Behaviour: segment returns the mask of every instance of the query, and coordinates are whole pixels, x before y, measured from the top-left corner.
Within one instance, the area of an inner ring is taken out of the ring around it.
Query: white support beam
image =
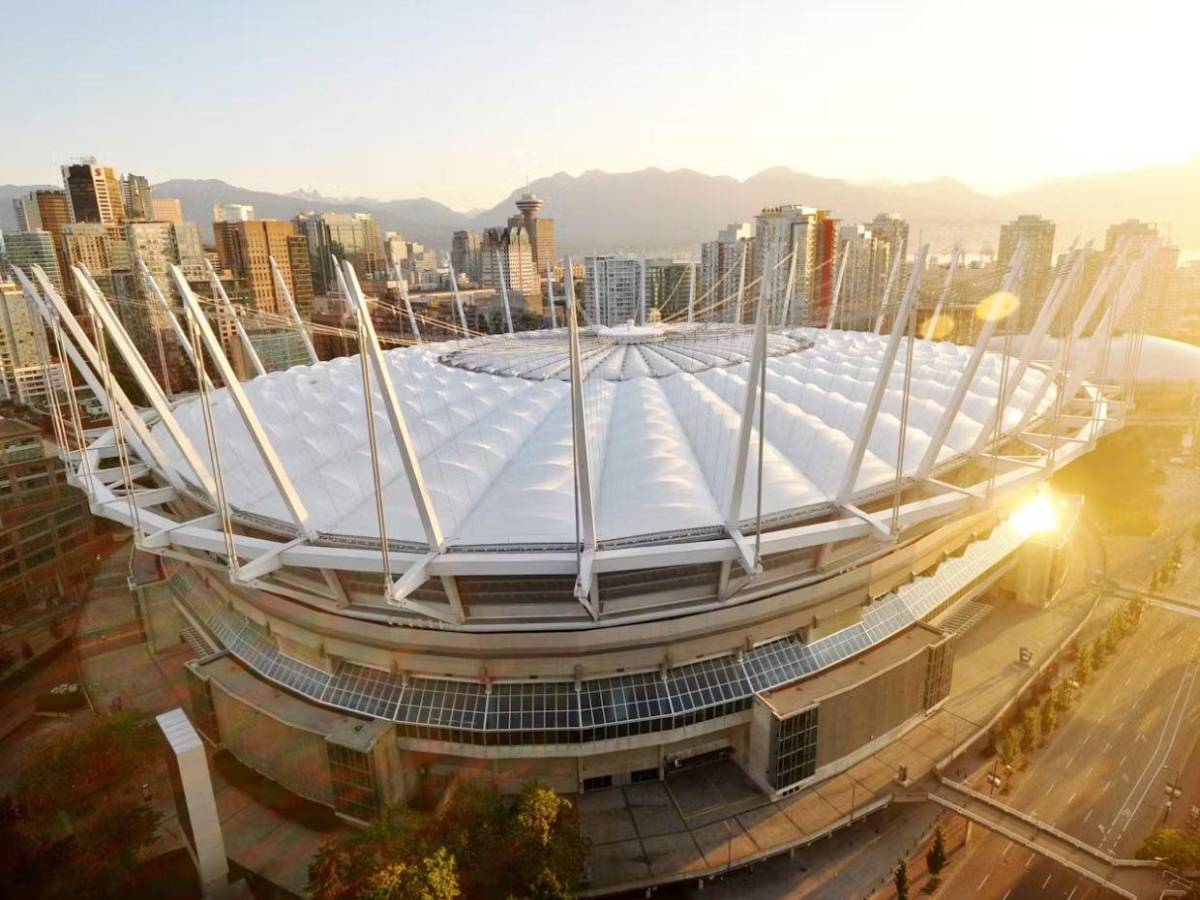
[[[693,324],[694,320],[694,312],[696,293],[696,274],[697,264],[692,262],[689,266],[689,288],[687,304],[687,324]]]
[[[766,358],[768,321],[765,285],[767,278],[760,282],[759,298],[752,344],[752,351],[746,378],[746,386],[729,494],[726,501],[725,516],[726,529],[738,547],[740,561],[748,574],[757,574],[758,565],[752,550],[740,532],[741,509],[749,455],[750,440],[758,405],[757,401],[759,390],[763,389],[762,372]],[[759,441],[765,440],[764,423],[759,422]]]
[[[289,289],[276,262],[273,257],[268,257],[277,293],[283,297],[291,318],[297,329],[305,348],[311,364],[316,365],[319,361],[314,346]]]
[[[123,415],[133,433],[128,438],[145,462],[152,462],[165,479],[173,486],[182,490],[185,484],[169,462],[163,450],[143,420],[140,410],[132,403],[119,385],[114,380],[112,397],[103,389],[102,382],[103,369],[98,352],[41,268],[35,265],[32,270],[42,290],[41,296],[20,268],[12,267],[28,300],[32,302],[47,325],[52,325],[55,318],[67,330],[62,339],[68,355],[95,396],[110,416]]]
[[[945,304],[949,297],[959,264],[961,256],[961,246],[956,243],[953,249],[950,265],[932,315],[926,327],[924,337],[927,341],[936,337],[937,329]]]
[[[549,261],[546,264],[546,278],[548,301],[550,313],[551,329],[557,329],[557,317],[555,307],[555,302],[552,278],[552,271]]]
[[[734,322],[738,324],[742,323],[744,298],[746,279],[746,266],[750,241],[741,241],[743,247],[739,267],[739,280],[734,313]]]
[[[249,363],[257,376],[265,375],[266,371],[242,323],[241,318],[226,293],[215,270],[210,261],[206,258],[205,263],[216,298],[226,314],[232,318],[235,330]]]
[[[979,434],[969,451],[974,454],[981,453],[993,433],[997,414],[1008,407],[1012,397],[1025,375],[1055,318],[1063,300],[1069,295],[1075,281],[1082,273],[1084,260],[1090,245],[1083,252],[1073,255],[1073,261],[1067,268],[1060,270],[1030,332],[1025,339],[1021,355],[1003,390],[1003,401],[994,405],[986,415]],[[1004,290],[1014,293],[1017,280],[1011,277],[1011,270]],[[1013,267],[1017,267],[1015,257]]]
[[[639,259],[639,283],[638,288],[639,316],[638,325],[645,325],[647,321],[646,294],[645,288],[646,276],[645,259],[643,257]]]
[[[785,294],[779,320],[779,326],[787,326],[789,322],[790,309],[793,301],[796,277],[797,263],[799,252],[799,238],[798,233],[793,239]]]
[[[449,268],[450,276],[455,308],[458,318],[461,331],[464,338],[469,336],[469,331],[467,325],[463,304],[457,281],[457,275],[451,262]]]
[[[236,567],[233,571],[232,578],[242,584],[250,584],[282,567],[283,563],[280,558],[283,553],[305,542],[306,538],[300,537],[288,542],[279,544],[267,552]]]
[[[881,334],[891,296],[894,290],[904,258],[905,248],[902,242],[896,253],[892,266],[881,297],[879,310],[874,329],[875,334]]]
[[[444,545],[443,533],[440,526],[390,372],[378,341],[365,298],[352,265],[348,262],[343,262],[343,275],[351,306],[359,320],[361,329],[365,336],[365,346],[359,350],[367,356],[384,401],[385,408],[417,508],[430,550],[439,553]]]
[[[990,341],[1000,321],[1000,315],[985,315],[985,325],[981,329],[966,365],[960,375],[938,423],[931,435],[929,443],[915,473],[916,478],[926,478],[933,470],[949,432],[973,383]],[[1001,289],[1001,293],[1010,293],[1017,283],[1024,260],[1026,249],[1024,244],[1019,244]],[[991,432],[985,424],[980,433],[985,435]]]
[[[929,247],[925,244],[917,254],[904,296],[894,318],[886,347],[880,363],[879,371],[864,409],[835,500],[838,505],[844,506],[850,502],[866,451],[890,377],[892,369],[917,293]],[[897,465],[902,467],[903,461],[898,460]]]
[[[423,343],[422,337],[416,317],[412,306],[408,288],[407,280],[403,278],[397,268],[396,273],[399,282],[402,301],[404,306],[411,330],[417,344]]]
[[[513,321],[511,311],[507,284],[508,280],[506,276],[499,248],[494,248],[497,270],[497,276],[500,284],[502,304],[507,330],[510,335],[514,333]]]
[[[140,257],[137,262],[144,280],[149,290],[151,296],[158,305],[189,360],[194,368],[196,364],[192,347],[177,318],[170,304]]]
[[[596,544],[595,520],[594,516],[590,466],[583,401],[583,378],[578,337],[578,324],[572,289],[568,286],[568,328],[573,455],[580,536],[579,570],[575,587],[575,596],[595,618],[599,614],[591,602],[593,583],[592,562]],[[570,271],[571,261],[568,257],[567,266]]]
[[[839,304],[845,273],[849,256],[848,248],[844,248],[838,269],[829,312],[827,319],[826,328],[828,330],[834,327],[835,319]]]
[[[197,299],[192,292],[178,266],[171,266],[171,272],[184,303],[184,307],[222,378],[227,394],[234,404],[252,441],[295,525],[302,535],[310,539],[317,536],[310,524],[308,513],[283,464],[271,443],[229,361],[225,356],[219,340],[213,331]]]
[[[197,482],[207,494],[210,500],[215,500],[216,487],[208,467],[201,458],[191,440],[174,415],[169,401],[120,321],[89,277],[78,267],[71,267],[88,309],[102,324],[105,332],[125,361],[128,369],[196,478]]]

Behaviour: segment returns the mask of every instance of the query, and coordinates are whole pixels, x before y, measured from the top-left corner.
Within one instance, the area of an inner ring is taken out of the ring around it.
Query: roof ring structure
[[[580,346],[585,380],[620,381],[643,377],[660,378],[749,362],[754,326],[727,324],[635,325],[631,322],[617,326],[588,326],[580,330]],[[442,363],[476,372],[541,381],[556,379],[569,382],[567,330],[559,329],[482,338],[451,350],[440,357]],[[776,332],[768,337],[768,356],[776,357],[812,348],[812,341],[795,333]]]

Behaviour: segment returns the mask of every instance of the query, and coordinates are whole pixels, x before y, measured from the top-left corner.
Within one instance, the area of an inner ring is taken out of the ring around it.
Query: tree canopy
[[[395,806],[364,831],[322,845],[309,868],[309,891],[316,900],[443,900],[505,897],[544,900],[569,897],[583,876],[589,846],[580,831],[578,812],[572,803],[540,783],[527,784],[517,798],[501,795],[494,787],[463,782],[438,816],[427,816]]]

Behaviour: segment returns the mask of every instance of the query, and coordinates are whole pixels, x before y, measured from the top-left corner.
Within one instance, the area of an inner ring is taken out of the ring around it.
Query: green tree
[[[1048,739],[1055,729],[1057,724],[1057,716],[1055,711],[1053,698],[1047,697],[1041,705],[1039,713],[1039,728],[1043,739]]]
[[[93,898],[128,896],[127,886],[140,865],[142,852],[151,846],[156,838],[160,815],[146,804],[119,801],[111,805],[102,805],[96,815],[85,819],[75,834],[69,866],[62,872],[59,887],[67,896]]]
[[[1058,686],[1054,694],[1054,706],[1056,711],[1060,713],[1065,712],[1070,708],[1074,701],[1074,695],[1075,691],[1072,683],[1070,679],[1064,679]]]
[[[1200,868],[1200,831],[1165,828],[1156,828],[1146,839],[1137,852],[1138,858],[1145,859],[1162,858],[1175,868],[1190,869]]]
[[[1030,754],[1038,745],[1040,736],[1039,729],[1039,720],[1037,710],[1031,707],[1025,711],[1021,727],[1020,747],[1023,753]]]
[[[933,843],[926,856],[928,870],[932,876],[937,877],[941,873],[945,866],[948,858],[945,846],[943,830],[940,825],[935,828]]]
[[[1092,658],[1090,645],[1083,645],[1079,647],[1073,677],[1077,684],[1081,685],[1085,685],[1092,670]]]
[[[455,860],[444,848],[440,848],[430,856],[425,857],[415,864],[400,862],[385,865],[370,875],[363,889],[358,895],[363,900],[453,900],[461,896]]]
[[[909,894],[909,881],[906,860],[900,860],[894,872],[894,884],[897,896],[897,900],[908,900]]]
[[[1104,666],[1107,661],[1108,649],[1105,637],[1103,634],[1096,637],[1091,644],[1091,657],[1094,670],[1098,670]]]
[[[1020,754],[1021,746],[1021,734],[1017,728],[1010,728],[1005,734],[999,746],[998,751],[1001,760],[1006,766],[1010,766],[1014,765]]]

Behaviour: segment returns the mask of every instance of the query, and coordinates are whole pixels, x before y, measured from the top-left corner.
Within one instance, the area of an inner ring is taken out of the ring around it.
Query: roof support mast
[[[52,324],[53,316],[66,328],[70,338],[65,337],[67,353],[93,393],[111,416],[122,414],[133,432],[131,440],[139,454],[144,452],[172,486],[180,491],[184,486],[182,480],[170,465],[159,444],[143,421],[139,412],[118,384],[113,384],[113,396],[109,396],[102,386],[103,366],[94,346],[40,267],[35,265],[32,271],[49,306],[45,305],[30,281],[18,267],[13,269],[28,299],[31,299],[47,324]]]
[[[898,249],[881,297],[878,315],[873,329],[876,334],[881,334],[883,323],[886,317],[888,304],[899,276],[904,257],[904,247],[903,241]]]
[[[265,375],[266,371],[242,324],[241,319],[226,293],[210,261],[206,259],[205,263],[217,299],[227,314],[232,317],[235,329],[248,361],[257,376]]]
[[[951,428],[956,420],[1000,319],[998,315],[988,315],[975,343],[968,361],[955,386],[938,423],[930,437],[928,445],[915,473],[917,479],[927,478],[932,471]],[[1021,243],[1016,250],[1009,270],[1001,288],[1001,292],[1010,292],[1019,278],[1026,251],[1025,243]],[[985,425],[984,432],[989,432]]]
[[[578,325],[572,280],[568,278],[566,287],[572,426],[572,443],[577,504],[577,521],[579,529],[578,573],[574,591],[576,598],[596,621],[599,617],[599,604],[593,569],[596,546],[596,538],[586,426],[584,414],[582,383],[583,379],[580,350],[578,340]],[[571,271],[572,261],[568,258],[566,271]]]
[[[410,325],[415,339],[418,344],[423,343],[417,320],[414,313],[409,294],[407,282],[397,268],[396,274],[400,284],[400,288],[402,299]]]
[[[449,268],[452,289],[455,307],[463,337],[467,337],[469,333],[468,330],[461,296],[458,285],[457,276],[451,261]]]
[[[696,264],[692,262],[689,266],[689,290],[687,304],[687,324],[693,324],[694,320],[694,312],[696,289]]]
[[[342,273],[349,300],[364,336],[361,352],[366,354],[384,402],[385,409],[424,531],[428,548],[426,556],[412,566],[388,588],[388,602],[403,608],[411,608],[424,614],[440,617],[428,605],[408,599],[410,594],[428,579],[428,565],[440,555],[444,547],[444,535],[434,508],[392,377],[378,340],[365,298],[352,265],[348,262],[342,262]],[[457,594],[452,585],[446,588],[453,604]]]
[[[734,313],[734,320],[737,324],[741,324],[743,315],[743,308],[746,278],[746,268],[749,244],[748,240],[742,242],[743,249],[739,266],[739,280]]]
[[[216,497],[216,488],[208,468],[201,459],[190,439],[179,424],[171,409],[169,399],[157,382],[142,356],[137,350],[124,327],[84,268],[73,267],[74,276],[81,290],[87,306],[102,324],[106,334],[121,355],[142,392],[160,419],[210,500]]]
[[[833,329],[839,305],[847,263],[849,256],[848,246],[843,249],[842,257],[838,269],[831,303],[826,325],[826,330]]]
[[[859,423],[858,429],[835,500],[838,505],[848,509],[851,500],[868,444],[890,377],[893,366],[917,292],[918,287],[924,268],[928,245],[924,245],[917,255],[904,296],[894,318],[879,370]]]
[[[553,289],[552,272],[549,261],[546,262],[546,278],[548,301],[550,313],[551,329],[557,329],[557,317],[555,309],[555,301]]]
[[[319,361],[314,346],[303,321],[300,316],[291,293],[274,258],[269,256],[269,263],[272,271],[277,293],[283,297],[292,319],[304,345],[311,364],[316,365]]]
[[[155,280],[150,274],[144,262],[139,258],[137,262],[142,275],[153,299],[157,302],[177,339],[180,343],[191,364],[195,367],[196,363],[193,353],[193,349],[174,312]]]
[[[938,337],[939,324],[944,306],[948,298],[958,269],[961,256],[961,248],[959,244],[955,244],[947,273],[933,313],[926,325],[924,337],[927,341]]]
[[[225,385],[227,394],[235,406],[259,455],[302,538],[314,539],[317,535],[310,525],[307,511],[303,503],[246,395],[229,361],[224,355],[219,340],[213,331],[197,299],[188,285],[178,265],[172,265],[171,272],[187,312],[191,317],[197,331]]]
[[[502,304],[504,314],[508,333],[513,335],[514,331],[507,284],[508,279],[506,277],[499,248],[495,249],[495,254],[497,269],[497,276],[500,284]]]

